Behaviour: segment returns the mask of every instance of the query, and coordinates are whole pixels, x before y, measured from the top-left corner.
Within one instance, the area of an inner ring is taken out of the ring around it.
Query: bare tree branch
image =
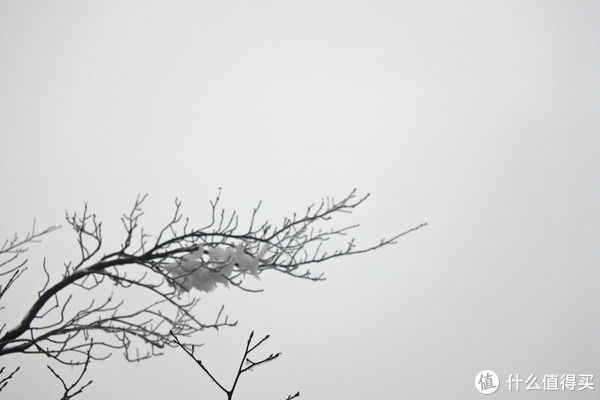
[[[325,279],[322,273],[314,274],[308,267],[340,257],[370,252],[395,243],[402,236],[426,225],[422,224],[369,246],[357,247],[354,239],[345,239],[359,225],[331,226],[335,216],[350,213],[367,199],[368,195],[359,197],[354,189],[340,200],[327,197],[298,214],[294,213],[276,225],[268,221],[258,222],[261,201],[252,210],[248,227],[241,228],[237,211],[228,212],[220,206],[221,189],[210,203],[210,219],[204,226],[196,227],[183,214],[181,201],[176,198],[173,216],[153,237],[142,228],[143,205],[148,195],[139,195],[130,210],[122,215],[121,222],[124,232],[122,243],[116,250],[106,252],[103,245],[102,224],[85,202],[82,212],[66,213],[66,222],[74,230],[78,255],[77,260],[66,262],[61,273],[43,260],[40,270],[45,275],[44,283],[21,320],[8,330],[5,323],[0,328],[0,356],[17,353],[31,353],[44,354],[59,363],[84,366],[84,373],[90,360],[106,359],[114,350],[120,350],[128,361],[138,361],[161,354],[165,348],[179,346],[185,337],[187,346],[191,346],[194,335],[203,330],[235,326],[221,307],[215,317],[207,321],[199,319],[196,310],[200,292],[209,292],[222,285],[250,292],[263,290],[248,284],[248,276],[256,278],[268,271],[315,281]],[[38,232],[34,226],[23,237],[15,236],[0,247],[0,311],[6,294],[26,269],[27,260],[22,258],[30,243],[35,243],[59,227],[53,226]],[[279,355],[272,355],[257,362],[246,358],[254,348],[248,348],[231,392],[241,374],[258,365],[274,360]],[[91,340],[103,353],[91,354]],[[68,393],[79,394],[72,386]]]
[[[225,385],[219,382],[212,373],[211,373],[200,359],[195,357],[194,352],[194,348],[192,345],[190,351],[185,345],[180,342],[175,334],[171,332],[172,337],[180,348],[184,350],[189,357],[193,359],[196,363],[224,393],[228,400],[232,399],[239,380],[242,374],[252,369],[253,368],[276,359],[281,355],[281,353],[271,354],[257,361],[252,361],[249,357],[251,353],[265,342],[271,335],[267,335],[254,344],[252,342],[254,333],[252,330],[247,341],[243,356],[233,380],[231,387],[228,390]],[[298,391],[296,394],[288,396],[287,400],[301,396]]]
[[[8,383],[10,379],[12,379],[15,374],[20,370],[20,367],[18,367],[9,374],[1,379],[0,380],[0,392],[5,388]],[[1,377],[5,370],[5,367],[1,367],[3,368],[0,368],[0,375]]]
[[[60,381],[63,388],[63,394],[60,400],[66,400],[70,399],[83,392],[83,390],[93,383],[93,380],[89,380],[87,383],[80,385],[80,384],[83,377],[87,371],[89,364],[90,360],[92,359],[91,352],[93,345],[91,341],[87,349],[86,358],[85,362],[81,371],[78,377],[71,384],[67,384],[63,378],[51,367],[48,364],[47,367],[56,378]]]

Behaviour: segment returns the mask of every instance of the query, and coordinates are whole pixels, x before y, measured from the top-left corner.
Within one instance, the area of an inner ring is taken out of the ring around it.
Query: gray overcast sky
[[[34,216],[42,224],[62,223],[65,209],[75,210],[86,199],[106,223],[107,241],[117,243],[118,218],[139,192],[150,192],[145,223],[154,228],[170,215],[175,195],[183,199],[186,213],[200,223],[208,214],[208,200],[223,186],[225,204],[243,213],[262,198],[264,218],[276,220],[327,195],[341,196],[354,187],[374,195],[352,219],[362,224],[356,238],[366,245],[427,220],[429,226],[376,253],[332,262],[319,268],[329,279],[317,284],[271,275],[260,280],[265,292],[256,296],[225,289],[203,297],[207,314],[224,302],[240,326],[204,336],[203,358],[222,376],[228,376],[249,330],[273,335],[265,351],[283,351],[284,357],[244,378],[238,398],[279,400],[299,389],[305,399],[477,399],[473,382],[476,372],[490,368],[499,374],[594,373],[600,385],[600,271],[599,107],[600,103],[600,3],[596,1],[379,1],[225,2],[0,1],[0,166],[2,171],[1,238],[26,228]],[[92,367],[93,386],[80,398],[175,398],[180,399],[221,398],[206,376],[175,349],[164,356],[138,365],[127,364],[119,354]],[[5,398],[45,399],[60,391],[41,357],[12,357],[5,364],[24,366],[7,390]],[[17,304],[27,305],[43,279],[37,274],[43,254],[57,271],[74,252],[71,232],[65,228],[31,252],[31,268],[16,292]],[[597,393],[526,393],[530,399],[592,399]],[[523,397],[502,387],[493,397],[507,399]]]

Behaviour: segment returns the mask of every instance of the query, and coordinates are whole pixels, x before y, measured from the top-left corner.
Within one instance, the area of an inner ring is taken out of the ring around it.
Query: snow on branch
[[[121,217],[125,236],[117,250],[105,251],[102,234],[102,224],[86,203],[81,212],[67,213],[66,220],[74,232],[79,255],[77,260],[66,263],[61,274],[41,263],[45,283],[19,323],[6,331],[6,326],[0,327],[0,356],[17,353],[37,353],[46,355],[60,363],[85,365],[91,360],[105,359],[114,350],[121,351],[128,361],[138,361],[161,354],[165,348],[180,345],[175,338],[190,340],[199,331],[237,325],[225,314],[223,305],[211,320],[200,319],[197,309],[200,293],[213,291],[221,285],[253,292],[263,289],[248,286],[248,277],[258,278],[267,271],[282,273],[292,277],[316,281],[324,279],[323,274],[314,274],[308,267],[336,258],[368,252],[396,243],[398,238],[425,225],[420,225],[369,246],[358,247],[352,238],[341,247],[329,246],[331,238],[346,238],[358,225],[336,227],[331,225],[337,215],[350,213],[367,199],[368,195],[358,196],[355,189],[338,201],[328,197],[310,206],[301,214],[294,213],[279,224],[257,221],[262,202],[253,208],[248,227],[240,227],[237,211],[228,212],[220,206],[221,190],[210,204],[210,219],[204,226],[196,227],[182,214],[181,201],[176,199],[172,218],[154,235],[148,234],[141,225],[145,195],[137,197],[131,209]],[[21,239],[17,236],[5,242],[0,251],[0,278],[5,277],[6,282],[0,288],[0,301],[14,281],[20,277],[27,263],[19,258],[26,250],[26,245],[59,228],[54,226],[37,233],[35,226]],[[90,338],[94,339],[94,346],[104,349],[104,353],[90,354]]]

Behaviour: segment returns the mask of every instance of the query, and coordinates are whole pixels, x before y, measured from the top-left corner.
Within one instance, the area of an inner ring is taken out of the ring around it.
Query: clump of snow
[[[257,277],[260,265],[270,246],[266,242],[254,256],[246,252],[244,242],[240,242],[235,248],[228,245],[207,246],[206,249],[202,246],[197,250],[183,257],[181,261],[176,261],[167,265],[165,270],[177,283],[180,287],[187,291],[194,288],[200,291],[211,292],[220,284],[227,286],[229,282],[229,278],[233,273],[235,269],[244,274],[248,273]]]

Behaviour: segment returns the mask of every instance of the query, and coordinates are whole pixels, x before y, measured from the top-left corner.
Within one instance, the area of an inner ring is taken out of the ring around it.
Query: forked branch
[[[45,259],[40,268],[45,277],[43,285],[21,319],[9,330],[4,323],[0,328],[0,356],[17,353],[34,353],[43,354],[62,364],[86,366],[91,360],[104,359],[114,350],[121,350],[128,361],[138,361],[161,354],[165,348],[179,346],[181,340],[190,341],[199,331],[237,325],[224,313],[223,306],[210,321],[201,320],[196,311],[200,292],[209,292],[222,285],[252,292],[262,290],[248,284],[248,276],[257,277],[269,271],[282,273],[292,277],[316,281],[324,279],[322,273],[313,273],[308,267],[337,258],[370,252],[395,243],[398,238],[426,225],[422,224],[368,246],[358,247],[353,238],[345,239],[359,225],[333,226],[334,216],[350,213],[367,199],[368,195],[358,196],[355,189],[339,200],[328,197],[298,213],[293,213],[277,224],[267,221],[259,222],[260,201],[252,210],[249,225],[243,229],[240,225],[237,211],[228,212],[220,206],[221,191],[211,203],[209,221],[199,227],[183,216],[181,200],[176,199],[173,216],[154,236],[144,231],[141,222],[146,195],[138,196],[130,210],[120,218],[125,233],[121,245],[108,251],[103,247],[102,224],[86,203],[80,213],[67,213],[66,222],[74,230],[78,254],[77,259],[64,265],[62,271],[47,265]],[[59,227],[53,226],[38,232],[35,225],[24,237],[15,236],[0,247],[0,310],[9,290],[22,275],[27,261],[20,259],[29,245]],[[258,361],[248,359],[246,354],[237,376],[256,366],[274,360],[277,354]],[[94,338],[94,346],[105,349],[103,354],[90,354],[90,337]]]
[[[280,353],[272,353],[265,357],[260,358],[255,361],[250,358],[250,354],[265,342],[271,335],[267,335],[257,342],[253,344],[252,341],[254,334],[252,330],[246,343],[245,349],[240,363],[233,379],[233,382],[229,388],[224,384],[221,383],[208,369],[202,361],[194,355],[195,346],[191,346],[189,350],[187,345],[181,343],[175,334],[171,332],[172,337],[179,347],[185,351],[187,355],[195,361],[195,362],[208,376],[224,393],[228,400],[232,399],[238,384],[240,378],[243,374],[260,365],[267,363],[276,359],[282,354]],[[297,392],[293,395],[289,395],[286,400],[288,400],[299,397],[301,393]]]
[[[68,400],[82,393],[87,387],[93,383],[93,380],[89,380],[87,383],[81,384],[83,378],[87,371],[90,362],[93,358],[91,355],[91,351],[93,347],[93,342],[90,343],[87,349],[85,362],[81,371],[77,378],[70,384],[69,384],[51,367],[48,364],[47,367],[50,371],[60,382],[63,388],[63,394],[60,400]]]

